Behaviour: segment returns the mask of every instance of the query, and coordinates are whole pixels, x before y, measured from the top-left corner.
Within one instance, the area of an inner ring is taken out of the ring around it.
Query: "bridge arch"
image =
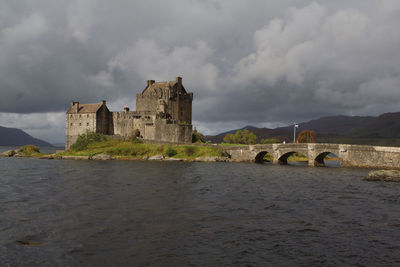
[[[317,157],[314,160],[314,166],[323,167],[327,166],[326,165],[325,162],[325,158],[326,159],[328,155],[333,155],[337,158],[339,157],[335,154],[331,152],[327,151],[325,152],[319,153]]]
[[[305,156],[303,157],[308,157],[300,152],[296,151],[290,151],[285,153],[279,157],[278,162],[281,165],[287,165],[288,163],[288,158],[293,155],[295,154],[299,154]]]
[[[267,151],[262,151],[258,153],[257,154],[255,158],[255,162],[257,163],[272,162],[273,162],[273,157],[272,153],[270,153]],[[269,159],[265,159],[266,155],[268,157],[266,158],[271,158]]]

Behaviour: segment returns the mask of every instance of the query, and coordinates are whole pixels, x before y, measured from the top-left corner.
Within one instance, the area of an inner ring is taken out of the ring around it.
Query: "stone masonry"
[[[177,77],[175,81],[163,82],[156,82],[152,80],[147,81],[147,85],[143,92],[136,95],[136,111],[130,111],[129,107],[125,106],[123,111],[117,112],[110,112],[105,101],[99,103],[85,104],[81,104],[78,102],[72,102],[66,114],[66,144],[65,148],[68,149],[74,144],[79,135],[89,132],[95,132],[124,139],[128,139],[137,136],[145,140],[176,143],[190,143],[192,131],[192,107],[193,93],[188,93],[183,86],[181,77]]]
[[[324,166],[324,158],[331,153],[335,154],[339,158],[340,166],[345,167],[381,168],[393,168],[400,169],[400,147],[390,147],[359,145],[333,144],[311,143],[301,143],[297,144],[278,144],[256,145],[229,147],[224,148],[225,152],[230,156],[233,161],[252,162],[261,162],[266,153],[270,153],[273,157],[274,164],[287,164],[287,160],[290,155],[297,152],[302,154],[307,157],[309,166]]]

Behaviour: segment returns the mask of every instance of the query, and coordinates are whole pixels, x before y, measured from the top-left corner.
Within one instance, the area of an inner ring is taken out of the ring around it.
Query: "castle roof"
[[[174,89],[178,89],[182,90],[183,93],[186,94],[186,90],[184,88],[182,84],[182,78],[178,77],[177,77],[175,81],[170,81],[156,82],[153,80],[149,80],[148,79],[146,88],[143,90],[142,94],[146,95],[156,93],[160,91],[165,91]]]
[[[68,109],[67,114],[86,113],[95,113],[102,107],[103,103],[104,102],[97,103],[81,104],[78,102],[77,101],[78,108],[78,112],[76,112],[76,107],[72,105],[70,105],[72,106]]]

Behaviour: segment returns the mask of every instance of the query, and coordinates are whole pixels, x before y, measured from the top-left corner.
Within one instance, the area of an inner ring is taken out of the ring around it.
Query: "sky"
[[[72,101],[87,103],[99,102],[104,99],[112,111],[122,110],[125,104],[135,109],[135,96],[145,88],[147,79],[159,81],[175,80],[176,75],[183,77],[183,84],[187,90],[194,93],[193,110],[193,126],[205,134],[215,134],[249,125],[261,127],[276,127],[332,115],[378,115],[382,113],[400,111],[400,0],[327,0],[323,1],[295,0],[142,0],[72,0],[68,1],[50,0],[26,0],[12,1],[0,0],[0,126],[21,128],[35,137],[52,142],[65,142],[65,113]]]

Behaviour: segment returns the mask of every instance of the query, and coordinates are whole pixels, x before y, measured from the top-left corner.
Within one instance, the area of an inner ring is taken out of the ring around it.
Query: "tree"
[[[198,132],[196,128],[195,128],[192,133],[192,143],[204,143],[205,141],[205,136],[199,132]]]
[[[234,135],[232,134],[226,134],[223,139],[224,142],[227,143],[231,143],[231,144],[235,143],[234,140]]]
[[[234,144],[256,144],[257,142],[257,136],[253,133],[246,129],[244,130],[239,130],[234,133],[236,134],[228,134],[223,137],[224,142]]]
[[[301,132],[300,131],[298,138],[298,142],[301,143],[316,143],[316,135],[314,131],[312,130],[305,130]]]
[[[92,143],[97,142],[105,141],[106,139],[107,138],[103,135],[99,133],[91,132],[87,132],[84,134],[79,135],[76,141],[71,147],[73,150],[77,151],[81,151],[87,149],[88,145]]]
[[[271,138],[269,139],[263,139],[261,140],[261,144],[271,144],[280,143],[280,140],[279,140],[275,138]]]

